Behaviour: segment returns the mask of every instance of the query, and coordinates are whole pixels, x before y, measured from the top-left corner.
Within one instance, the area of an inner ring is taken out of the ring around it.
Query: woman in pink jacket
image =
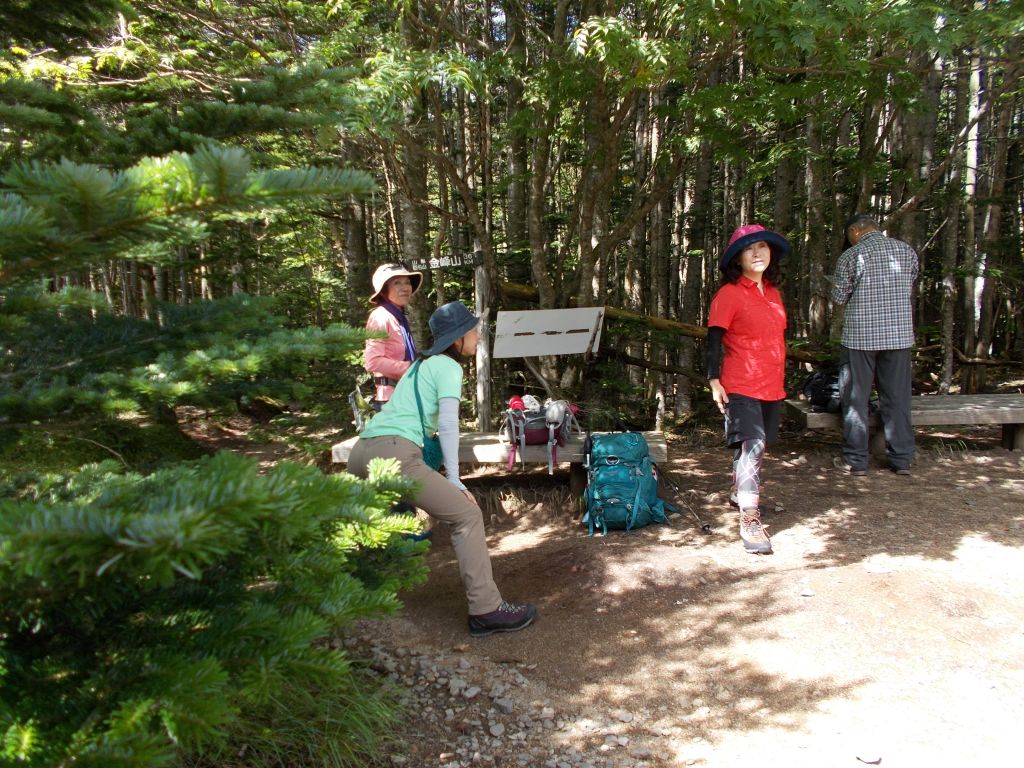
[[[416,358],[417,352],[405,308],[422,283],[422,273],[408,270],[403,264],[390,263],[379,266],[371,279],[374,290],[369,301],[377,306],[370,313],[366,326],[368,331],[381,331],[387,333],[387,338],[368,340],[365,345],[364,358],[364,367],[374,377],[375,395],[371,403],[377,412],[390,399],[398,381]]]

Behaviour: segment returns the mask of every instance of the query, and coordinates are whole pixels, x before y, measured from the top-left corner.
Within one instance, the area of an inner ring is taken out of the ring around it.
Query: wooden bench
[[[497,433],[461,433],[460,438],[460,462],[471,463],[507,463],[511,445]],[[565,446],[558,447],[556,455],[558,463],[583,464],[583,436],[571,436]],[[654,463],[662,463],[667,461],[667,445],[664,433],[658,431],[642,432],[647,442]],[[527,445],[525,451],[517,450],[516,463],[537,464],[548,464],[547,445]],[[332,462],[346,464],[350,453],[359,436],[355,436],[332,446]]]
[[[974,395],[921,395],[912,397],[911,408],[912,424],[918,426],[979,425],[1002,425],[1002,446],[1011,450],[1024,450],[1024,394],[978,394]],[[808,429],[841,429],[841,414],[812,411],[807,401],[793,399],[785,401],[787,414]],[[872,435],[872,452],[878,455],[885,454],[885,443],[878,414],[871,415],[870,424]]]
[[[499,433],[461,433],[460,438],[460,463],[489,464],[493,463],[507,464],[511,444]],[[556,453],[557,464],[569,463],[569,490],[574,497],[581,497],[586,484],[586,473],[583,465],[584,457],[583,450],[584,436],[576,435],[569,438],[564,446],[559,446]],[[668,449],[665,434],[659,431],[642,432],[647,442],[652,460],[657,464],[667,462]],[[548,465],[547,445],[527,445],[524,452],[517,449],[515,464],[518,468],[521,463]],[[354,436],[332,446],[332,463],[347,464],[349,455],[358,437]]]

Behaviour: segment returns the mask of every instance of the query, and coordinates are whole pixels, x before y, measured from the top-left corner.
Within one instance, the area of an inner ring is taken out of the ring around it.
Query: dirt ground
[[[1019,729],[1024,717],[1024,454],[1000,449],[997,427],[919,432],[918,456],[911,477],[899,477],[876,462],[865,478],[853,478],[832,466],[839,437],[790,431],[770,450],[763,472],[767,523],[775,554],[749,556],[738,541],[736,514],[727,505],[729,455],[711,432],[669,441],[669,472],[681,489],[671,525],[589,537],[568,490],[568,471],[479,469],[465,478],[484,508],[496,581],[507,599],[536,603],[539,621],[522,632],[473,640],[466,631],[464,596],[446,527],[437,526],[428,557],[428,582],[404,596],[405,609],[399,617],[365,622],[344,642],[390,680],[407,707],[398,739],[386,749],[382,766],[597,768],[776,766],[1018,766]],[[192,429],[199,441],[275,460],[287,454],[281,447],[246,444],[246,423],[241,418],[224,428]],[[693,514],[713,525],[710,536],[701,532]]]
[[[429,555],[430,580],[405,598],[405,613],[367,628],[378,648],[458,660],[463,669],[487,672],[513,666],[529,678],[534,720],[525,715],[511,728],[536,726],[537,709],[555,712],[547,729],[515,745],[483,735],[474,754],[453,750],[453,725],[487,727],[440,702],[448,717],[410,716],[392,753],[393,765],[461,765],[814,766],[1018,765],[1024,697],[1024,455],[999,448],[998,429],[922,434],[913,475],[900,478],[876,463],[865,478],[854,478],[831,466],[839,441],[791,433],[770,451],[763,473],[768,510],[764,517],[776,552],[768,557],[746,554],[738,540],[736,516],[727,505],[729,457],[725,449],[670,441],[670,473],[684,489],[678,498],[714,527],[704,535],[689,512],[672,516],[672,525],[589,538],[568,495],[568,473],[478,471],[468,482],[484,506],[496,580],[506,599],[535,602],[541,614],[535,625],[518,633],[473,640],[466,632],[464,598],[446,529],[437,528]],[[421,685],[416,706],[428,710],[430,691],[445,699],[444,685]]]

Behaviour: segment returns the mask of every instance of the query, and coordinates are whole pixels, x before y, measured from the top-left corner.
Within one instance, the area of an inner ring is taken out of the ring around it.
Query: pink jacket
[[[387,332],[387,339],[373,339],[365,341],[364,364],[366,370],[376,377],[386,377],[397,381],[413,363],[404,359],[405,349],[401,326],[396,318],[383,307],[377,307],[370,313],[366,326],[366,330]],[[389,400],[394,390],[394,386],[376,385],[376,401],[383,402]]]

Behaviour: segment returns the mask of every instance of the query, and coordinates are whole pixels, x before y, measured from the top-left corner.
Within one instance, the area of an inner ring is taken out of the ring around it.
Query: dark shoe
[[[512,632],[520,630],[528,626],[537,617],[537,609],[533,604],[518,605],[504,600],[496,610],[482,615],[470,615],[468,620],[470,634],[475,637],[480,637],[499,632]]]
[[[432,539],[433,531],[428,529],[419,533],[413,533],[403,534],[402,537],[404,540],[415,541],[423,541]]]
[[[833,459],[833,465],[834,467],[848,472],[851,476],[858,477],[866,476],[867,472],[867,468],[856,468],[847,463],[843,458],[838,456]]]
[[[899,468],[895,467],[891,467],[892,471],[899,476],[908,476],[912,473],[909,468],[901,467]]]
[[[769,539],[760,520],[760,512],[756,509],[745,509],[740,512],[740,535],[746,551],[759,554],[771,554],[773,550]]]

